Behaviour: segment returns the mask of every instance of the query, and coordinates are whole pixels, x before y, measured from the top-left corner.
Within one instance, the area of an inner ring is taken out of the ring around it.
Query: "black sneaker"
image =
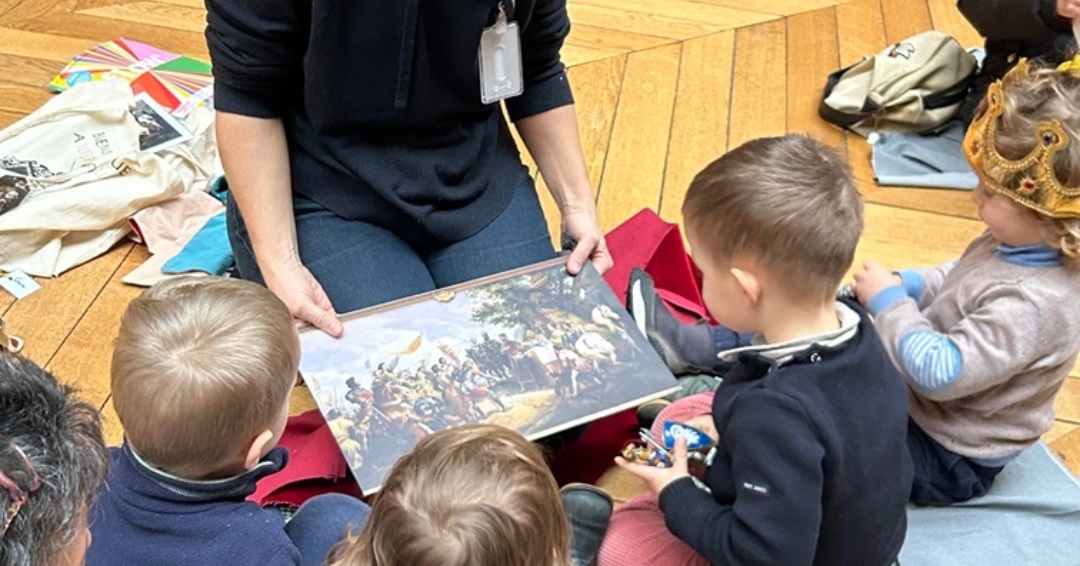
[[[671,341],[657,330],[657,318],[662,316],[673,317],[664,305],[657,294],[653,280],[645,271],[635,267],[630,274],[626,308],[638,327],[673,374],[678,375],[692,373],[710,373],[713,368],[696,365],[684,359]],[[701,324],[707,324],[703,320]]]

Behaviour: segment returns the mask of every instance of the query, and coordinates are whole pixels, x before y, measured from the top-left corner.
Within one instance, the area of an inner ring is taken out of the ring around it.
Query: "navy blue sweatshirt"
[[[90,515],[92,541],[86,560],[86,566],[204,566],[218,564],[264,566],[294,566],[300,564],[300,553],[285,533],[281,515],[244,500],[255,491],[256,481],[283,468],[289,458],[286,450],[277,447],[257,466],[242,476],[216,481],[186,481],[164,474],[149,467],[139,460],[126,445],[112,449],[112,465],[106,486]]]
[[[208,20],[206,35],[215,75],[215,107],[221,111],[259,117],[281,117],[287,132],[294,193],[317,202],[340,216],[380,224],[416,244],[437,244],[461,240],[480,230],[504,209],[516,187],[527,175],[499,105],[481,103],[477,54],[482,30],[495,22],[500,0],[207,0]],[[570,27],[564,0],[503,0],[510,18],[520,26],[525,93],[506,101],[507,114],[515,120],[574,102],[559,53]]]
[[[912,484],[912,466],[906,445],[907,409],[904,382],[891,363],[863,309],[848,302],[859,314],[858,333],[834,349],[812,345],[779,367],[774,360],[756,353],[743,353],[714,396],[713,418],[722,441],[704,478],[711,494],[686,477],[663,488],[659,500],[669,530],[715,565],[749,565],[884,566],[898,555],[906,534],[906,504]]]

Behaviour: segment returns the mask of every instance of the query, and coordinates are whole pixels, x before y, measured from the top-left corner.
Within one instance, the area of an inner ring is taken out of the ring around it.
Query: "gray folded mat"
[[[900,556],[902,566],[993,566],[997,565],[1080,566],[1080,483],[1041,442],[1028,449],[1006,466],[987,495],[968,502],[947,507],[909,507],[909,521],[907,538]]]

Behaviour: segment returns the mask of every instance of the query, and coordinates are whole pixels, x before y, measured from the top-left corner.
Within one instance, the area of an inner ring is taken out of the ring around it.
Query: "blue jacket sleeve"
[[[660,493],[660,504],[669,530],[712,563],[731,566],[777,564],[795,566],[811,564],[816,548],[822,510],[824,448],[817,438],[812,424],[795,400],[763,388],[742,392],[721,439],[731,457],[731,473],[737,494],[731,505],[722,504],[688,479],[672,483]]]
[[[281,115],[289,95],[295,87],[302,60],[307,30],[310,25],[310,8],[300,0],[206,0],[207,14],[206,38],[215,77],[215,108],[222,111],[259,117],[272,117]]]
[[[566,7],[566,0],[535,0],[532,12],[526,20],[514,13],[513,18],[521,25],[521,42],[524,91],[522,95],[505,101],[508,116],[514,121],[573,103],[573,98],[566,72],[560,57],[560,51],[570,29],[570,22]],[[517,8],[524,8],[525,1],[517,0]]]

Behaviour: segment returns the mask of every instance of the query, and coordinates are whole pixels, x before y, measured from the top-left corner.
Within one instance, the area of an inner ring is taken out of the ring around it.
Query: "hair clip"
[[[9,447],[18,454],[32,476],[31,483],[26,490],[21,487],[12,479],[2,471],[0,471],[0,487],[5,488],[10,498],[10,503],[5,515],[3,524],[0,528],[0,538],[4,535],[28,499],[29,495],[41,488],[42,481],[35,467],[26,455],[13,441],[8,441]]]

